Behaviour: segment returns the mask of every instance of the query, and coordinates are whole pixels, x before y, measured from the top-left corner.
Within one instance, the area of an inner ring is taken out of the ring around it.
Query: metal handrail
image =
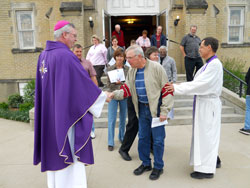
[[[240,89],[239,96],[241,99],[242,95],[242,90],[243,84],[247,86],[247,83],[232,73],[224,67],[223,66],[223,70],[231,76],[240,82],[240,87],[239,85]]]

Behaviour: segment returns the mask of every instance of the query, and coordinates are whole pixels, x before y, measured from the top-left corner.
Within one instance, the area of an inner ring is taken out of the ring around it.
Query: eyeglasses
[[[70,32],[66,32],[68,33],[74,37],[75,38],[77,38],[77,34],[74,34]]]
[[[129,60],[135,57],[136,56],[138,55],[135,55],[131,57],[126,57],[126,60]]]

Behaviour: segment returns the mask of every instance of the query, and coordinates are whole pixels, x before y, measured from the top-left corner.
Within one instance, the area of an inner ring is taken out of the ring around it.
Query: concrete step
[[[177,82],[186,82],[186,74],[177,74]]]
[[[184,99],[176,99],[174,102],[174,108],[181,107],[192,107],[193,105],[193,99],[191,98],[187,98],[189,99],[182,98]],[[108,109],[108,104],[107,101],[104,105],[103,109]]]
[[[175,115],[174,119],[173,120],[169,120],[169,124],[167,125],[187,125],[192,124],[192,115]],[[223,123],[243,123],[245,119],[245,116],[240,114],[222,114],[221,121]],[[108,126],[108,118],[99,118],[94,120],[95,124],[95,127],[100,128],[107,128]],[[117,127],[119,123],[119,118],[117,118]],[[127,119],[126,122],[127,124]]]
[[[95,118],[94,120],[95,128],[107,128],[108,126],[108,118]],[[119,119],[117,116],[116,125],[117,126],[119,126]],[[126,118],[126,123],[127,125],[127,121],[128,121]]]
[[[174,115],[177,116],[188,115],[192,115],[193,111],[193,107],[182,107],[178,108],[174,108]],[[232,107],[226,106],[222,106],[222,114],[234,114],[234,108]]]
[[[193,101],[194,96],[192,95],[174,95],[174,100],[183,99],[192,99]]]
[[[193,107],[181,107],[177,108],[174,108],[174,114],[175,116],[186,115],[192,115],[193,109]],[[226,106],[222,106],[222,114],[233,114],[234,112],[234,108],[232,107]],[[107,107],[102,110],[101,118],[109,117],[108,116],[108,111]],[[119,117],[119,110],[118,108],[117,117]]]
[[[222,114],[221,118],[221,122],[224,123],[243,123],[245,119],[245,116],[244,115],[236,114]],[[169,125],[183,125],[192,124],[192,115],[188,116],[175,116],[174,119],[169,121]]]
[[[174,108],[185,107],[192,107],[193,105],[193,99],[177,99],[179,100],[175,100],[174,103]]]
[[[184,74],[177,74],[177,82],[186,82],[186,75]],[[103,74],[101,78],[101,79],[103,83],[107,83],[107,75]]]

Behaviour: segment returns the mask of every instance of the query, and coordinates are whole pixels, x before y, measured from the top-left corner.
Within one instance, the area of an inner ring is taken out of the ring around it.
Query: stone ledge
[[[174,4],[172,7],[173,10],[179,9],[183,9],[183,5],[178,4]]]
[[[246,108],[246,102],[245,98],[241,98],[235,93],[224,87],[223,86],[222,93],[221,97],[230,103],[235,107],[237,107],[244,112]]]
[[[35,49],[24,49],[14,48],[10,51],[14,54],[25,53],[33,53],[42,52],[43,50],[43,48],[36,47]]]
[[[62,2],[59,9],[60,9],[60,12],[69,11],[82,11],[82,2]]]
[[[208,2],[207,4],[206,0],[185,0],[186,9],[207,9],[208,7]]]
[[[237,44],[231,44],[225,43],[221,43],[221,48],[239,48],[250,47],[250,43],[248,41],[247,43]]]
[[[0,79],[0,83],[5,83],[3,84],[8,83],[15,83],[24,82],[28,82],[36,78],[30,79],[31,78],[27,79]]]

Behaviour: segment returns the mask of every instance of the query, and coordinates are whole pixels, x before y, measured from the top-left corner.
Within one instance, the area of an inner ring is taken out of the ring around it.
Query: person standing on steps
[[[191,25],[190,29],[190,33],[184,36],[182,40],[180,45],[180,49],[184,57],[184,60],[186,72],[186,80],[188,81],[192,81],[194,77],[194,70],[196,69],[195,73],[203,66],[203,62],[200,56],[199,49],[201,42],[200,38],[196,35],[197,27],[196,25]]]

